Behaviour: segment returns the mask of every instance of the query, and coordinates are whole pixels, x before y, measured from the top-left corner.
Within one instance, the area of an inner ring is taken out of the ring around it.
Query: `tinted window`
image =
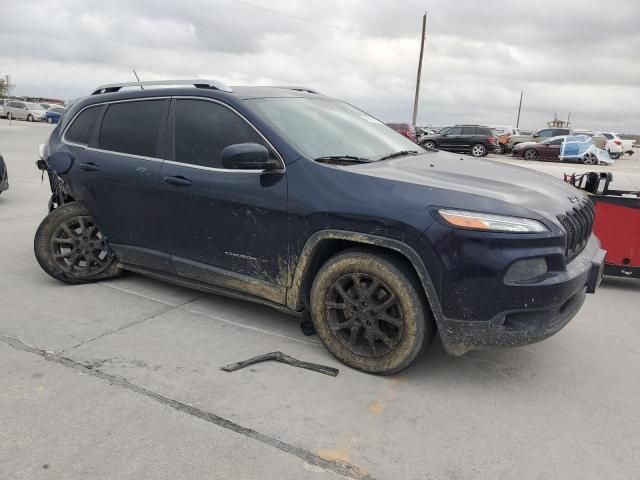
[[[464,127],[462,133],[464,135],[476,135],[478,130],[477,127]]]
[[[563,135],[567,135],[570,133],[568,129],[555,129],[554,132],[554,136]]]
[[[562,138],[558,138],[560,139],[555,139],[551,141],[548,142],[548,145],[561,145],[561,143],[565,140]]]
[[[482,127],[477,130],[479,130],[479,134],[486,136],[494,136],[501,135],[505,132],[504,131],[500,132],[489,128],[482,128]]]
[[[602,134],[608,139],[610,140],[614,138],[615,137],[611,134],[606,133]]]
[[[461,135],[462,133],[462,127],[453,127],[447,131],[446,134],[449,135]]]
[[[98,144],[98,148],[115,152],[150,157],[157,157],[158,132],[162,117],[166,110],[167,100],[150,100],[142,101],[110,104],[108,108],[102,123]]]
[[[176,105],[175,144],[175,155],[174,160],[178,162],[217,168],[224,168],[221,159],[221,151],[229,145],[244,143],[254,143],[265,144],[264,140],[257,134],[255,130],[236,114],[227,108],[212,102],[196,100],[178,100]]]
[[[545,130],[542,130],[538,132],[538,136],[541,137],[550,137],[554,136],[553,134],[553,130],[549,129]]]
[[[89,142],[96,123],[99,117],[101,110],[101,106],[97,106],[93,107],[90,107],[82,111],[75,119],[65,134],[65,139],[71,142],[81,144],[87,145]]]

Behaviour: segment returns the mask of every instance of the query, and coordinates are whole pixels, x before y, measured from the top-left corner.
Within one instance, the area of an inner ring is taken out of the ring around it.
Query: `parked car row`
[[[516,144],[512,151],[513,156],[520,157],[532,161],[538,160],[557,161],[573,161],[584,164],[591,165],[595,165],[600,163],[607,164],[613,163],[613,160],[608,151],[602,148],[597,140],[594,140],[595,136],[591,136],[584,134],[566,135],[558,136],[539,142],[524,142]]]
[[[49,123],[57,123],[65,110],[64,106],[54,104],[30,102],[12,99],[0,99],[0,117],[10,119],[25,120],[30,122],[39,121],[46,121]]]

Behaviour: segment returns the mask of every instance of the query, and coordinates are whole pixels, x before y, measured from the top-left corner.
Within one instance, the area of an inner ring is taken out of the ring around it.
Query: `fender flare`
[[[310,236],[306,242],[299,256],[287,294],[286,300],[288,308],[298,311],[304,308],[303,285],[308,269],[315,253],[322,242],[328,240],[345,240],[364,245],[370,245],[395,251],[407,259],[415,270],[423,287],[428,302],[437,324],[439,324],[442,317],[442,311],[439,300],[429,273],[419,255],[412,247],[401,241],[371,234],[338,230],[321,230]]]

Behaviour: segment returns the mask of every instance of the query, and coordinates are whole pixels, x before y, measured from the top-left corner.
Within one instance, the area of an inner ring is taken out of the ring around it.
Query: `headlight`
[[[491,214],[459,210],[439,209],[438,212],[445,221],[452,226],[460,228],[498,232],[521,233],[538,233],[547,232],[548,228],[540,222],[532,219]]]

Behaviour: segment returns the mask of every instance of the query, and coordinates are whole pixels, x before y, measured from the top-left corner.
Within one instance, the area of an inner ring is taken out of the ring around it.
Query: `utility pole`
[[[427,13],[425,12],[422,19],[422,26],[421,43],[418,66],[416,88],[415,93],[413,114],[412,121],[413,125],[415,126],[417,118],[417,113],[418,107],[420,86],[421,78],[421,74],[423,59],[425,38],[426,32],[426,23]]]
[[[517,117],[517,121],[516,128],[519,128],[519,124],[521,109],[523,97],[523,94],[524,90],[521,91],[521,92],[519,105]]]

